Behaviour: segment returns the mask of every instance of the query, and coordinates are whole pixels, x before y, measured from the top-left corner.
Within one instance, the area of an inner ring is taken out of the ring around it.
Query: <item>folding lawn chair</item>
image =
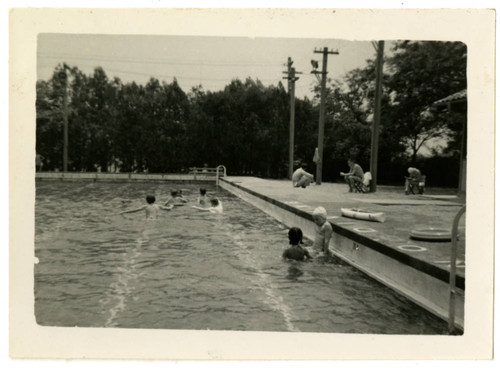
[[[408,190],[406,194],[416,194],[414,190],[417,190],[418,194],[423,194],[425,190],[425,184],[426,176],[422,174],[420,179],[408,179],[409,181]]]
[[[370,172],[366,172],[364,175],[363,181],[353,181],[354,191],[354,192],[361,193],[365,193],[369,192],[369,187],[372,177]]]

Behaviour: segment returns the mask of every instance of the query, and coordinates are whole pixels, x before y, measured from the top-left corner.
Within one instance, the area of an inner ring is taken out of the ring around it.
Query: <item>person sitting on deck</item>
[[[311,259],[313,258],[308,251],[300,246],[302,243],[303,234],[301,229],[297,227],[291,227],[288,233],[290,247],[285,250],[282,255],[283,259],[290,259],[299,261],[303,261],[307,259]]]
[[[164,204],[164,206],[170,205],[177,206],[183,206],[187,201],[184,197],[183,199],[182,193],[181,191],[173,190],[172,189],[170,196],[166,201]]]
[[[354,183],[355,181],[360,182],[362,183],[364,178],[364,174],[363,170],[360,165],[356,163],[354,159],[348,159],[348,165],[350,169],[350,171],[346,173],[343,172],[339,172],[342,177],[343,175],[346,182],[349,186],[349,192],[353,192],[354,190]]]
[[[316,224],[315,232],[315,236],[313,245],[313,249],[323,252],[323,254],[328,256],[332,254],[329,249],[329,243],[332,236],[333,230],[331,225],[327,219],[327,210],[323,207],[318,207],[314,209],[312,214],[314,223]]]
[[[223,207],[221,201],[216,198],[212,198],[210,201],[210,207],[206,208],[205,207],[193,206],[191,207],[202,211],[208,211],[212,213],[222,213],[223,211]]]
[[[172,209],[173,206],[163,206],[155,204],[154,205],[156,198],[152,195],[147,195],[146,198],[147,205],[142,206],[142,207],[130,210],[123,211],[119,213],[120,215],[128,213],[132,213],[142,211],[144,210],[146,214],[146,219],[156,219],[160,210],[168,210]]]
[[[302,169],[301,165],[299,164],[297,169],[296,169],[292,175],[292,183],[294,187],[300,187],[305,188],[311,184],[314,178],[315,177],[311,174]]]
[[[407,171],[408,171],[409,176],[405,177],[405,194],[408,195],[410,191],[411,187],[411,186],[416,185],[418,186],[422,179],[422,175],[419,169],[413,167],[409,167]]]

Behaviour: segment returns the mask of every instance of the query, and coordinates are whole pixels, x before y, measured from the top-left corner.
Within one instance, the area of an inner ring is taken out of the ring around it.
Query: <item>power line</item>
[[[252,66],[253,67],[268,67],[270,66],[281,67],[281,64],[275,63],[242,63],[208,62],[205,60],[201,61],[195,60],[170,60],[148,59],[138,59],[118,57],[111,57],[102,55],[82,55],[60,54],[49,54],[39,53],[38,58],[55,59],[62,59],[66,58],[76,60],[107,61],[125,63],[155,64],[166,65],[206,66],[211,67],[221,66],[226,67]]]
[[[235,76],[230,78],[214,78],[198,77],[200,76],[194,77],[178,75],[173,75],[155,74],[143,72],[139,72],[127,70],[122,70],[111,68],[103,68],[104,72],[109,72],[127,74],[136,75],[140,75],[148,77],[161,78],[171,79],[175,78],[180,80],[183,79],[190,80],[213,81],[228,81],[239,78]],[[265,79],[254,77],[260,81],[267,82],[276,81],[276,79]],[[41,65],[38,67],[45,68],[54,68],[50,65]],[[90,67],[90,65],[84,65]]]

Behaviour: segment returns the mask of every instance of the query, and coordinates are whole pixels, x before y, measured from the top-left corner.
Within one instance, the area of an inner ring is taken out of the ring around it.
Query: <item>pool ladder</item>
[[[452,240],[451,248],[450,265],[449,290],[449,300],[448,329],[450,334],[454,334],[456,332],[455,323],[455,315],[456,293],[456,270],[457,248],[458,224],[460,219],[465,212],[467,206],[463,206],[458,212],[455,217],[453,221],[451,236]]]
[[[216,169],[216,185],[218,188],[219,182],[219,172],[221,168],[222,170],[222,177],[225,177],[226,175],[226,167],[223,165],[218,165]]]

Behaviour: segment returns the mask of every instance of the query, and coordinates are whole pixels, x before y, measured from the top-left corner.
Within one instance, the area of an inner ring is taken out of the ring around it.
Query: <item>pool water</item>
[[[35,312],[37,323],[44,326],[55,326],[260,331],[283,331],[400,334],[447,334],[446,323],[393,291],[339,260],[327,263],[316,260],[304,263],[282,261],[281,254],[288,244],[286,227],[247,203],[215,186],[207,187],[209,196],[217,196],[224,205],[224,214],[212,214],[191,208],[197,198],[199,186],[191,184],[151,183],[37,182],[35,213],[35,252],[38,262],[35,266]],[[142,206],[148,193],[155,195],[158,203],[165,201],[170,189],[182,189],[190,204],[162,212],[157,220],[146,220],[144,213],[115,215],[121,211]]]

